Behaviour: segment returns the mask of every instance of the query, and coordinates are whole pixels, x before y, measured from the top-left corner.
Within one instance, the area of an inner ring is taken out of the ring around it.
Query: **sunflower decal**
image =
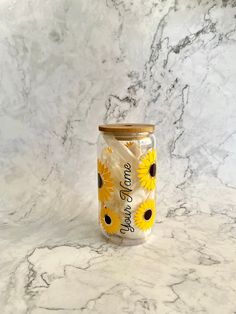
[[[112,154],[111,153],[113,152],[112,148],[108,146],[108,147],[105,148],[105,152],[108,153]]]
[[[121,222],[120,215],[111,209],[107,208],[108,207],[104,207],[101,209],[100,216],[100,221],[103,228],[106,233],[111,234],[118,232]]]
[[[113,183],[109,169],[99,160],[98,161],[98,194],[99,200],[103,202],[108,200],[110,198],[112,191],[113,193],[113,187],[114,189]]]
[[[133,142],[129,141],[128,142],[127,141],[125,145],[128,149],[129,148],[133,146]]]
[[[155,202],[153,199],[149,199],[142,203],[136,211],[134,217],[134,221],[137,228],[143,231],[145,231],[151,228],[153,225],[155,221]]]
[[[137,170],[140,181],[141,186],[147,189],[148,190],[153,190],[155,189],[156,179],[156,152],[153,148],[152,150],[149,150],[146,155],[142,158],[139,166]]]

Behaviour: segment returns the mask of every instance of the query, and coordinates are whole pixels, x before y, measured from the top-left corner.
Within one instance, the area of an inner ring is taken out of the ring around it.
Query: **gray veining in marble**
[[[0,312],[6,314],[139,313],[197,313],[236,314],[236,62],[236,1],[176,1],[58,0],[53,1],[1,0],[0,7],[0,217]],[[97,124],[111,122],[144,122],[156,124],[159,156],[158,179],[158,215],[152,237],[148,243],[135,247],[119,247],[108,243],[101,237],[97,225],[96,156]]]

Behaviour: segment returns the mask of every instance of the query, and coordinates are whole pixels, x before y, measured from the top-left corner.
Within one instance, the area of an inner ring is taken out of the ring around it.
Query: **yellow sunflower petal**
[[[113,210],[109,208],[105,207],[104,206],[101,210],[100,215],[100,222],[102,227],[105,232],[109,234],[113,234],[119,231],[121,223],[121,219],[119,214]]]
[[[113,180],[112,180],[110,171],[109,170],[106,165],[104,165],[99,159],[98,161],[98,196],[99,200],[103,202],[109,200],[110,197],[112,192],[113,192],[114,188]]]
[[[155,188],[156,167],[156,152],[153,148],[146,153],[146,154],[141,160],[141,161],[137,170],[137,174],[139,178],[141,186],[147,189],[148,190],[154,190]]]
[[[129,148],[133,146],[133,142],[129,141],[130,142],[126,142],[125,145],[128,149]]]
[[[137,228],[143,231],[145,231],[151,228],[153,225],[155,221],[155,201],[152,199],[150,199],[142,203],[136,211],[134,217],[134,221]]]

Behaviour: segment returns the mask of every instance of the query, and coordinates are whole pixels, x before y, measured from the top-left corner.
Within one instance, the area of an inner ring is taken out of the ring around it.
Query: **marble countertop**
[[[73,314],[77,313],[128,314],[150,313],[167,314],[182,313],[236,314],[236,308],[236,92],[236,11],[235,0],[148,1],[92,0],[35,1],[29,0],[0,0],[0,9],[0,205],[0,314]],[[152,123],[157,126],[158,168],[158,190],[157,219],[151,239],[143,245],[132,247],[121,247],[108,243],[100,234],[97,224],[96,145],[99,123]]]
[[[95,220],[77,218],[68,223],[62,221],[55,224],[39,223],[30,224],[26,227],[13,226],[7,227],[2,234],[1,249],[0,285],[1,289],[1,313],[30,313],[34,314],[59,313],[67,314],[76,313],[225,313],[236,313],[236,214],[228,211],[214,212],[208,214],[198,210],[193,214],[188,213],[186,204],[180,204],[179,208],[169,210],[169,217],[162,219],[159,215],[155,225],[153,233],[148,242],[142,245],[130,247],[120,247],[107,242],[100,234]]]

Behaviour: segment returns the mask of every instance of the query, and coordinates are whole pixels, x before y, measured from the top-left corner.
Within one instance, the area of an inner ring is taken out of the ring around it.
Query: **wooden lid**
[[[111,133],[153,133],[155,128],[155,125],[151,124],[142,124],[128,123],[126,124],[111,124],[99,125],[99,131],[101,131]]]

